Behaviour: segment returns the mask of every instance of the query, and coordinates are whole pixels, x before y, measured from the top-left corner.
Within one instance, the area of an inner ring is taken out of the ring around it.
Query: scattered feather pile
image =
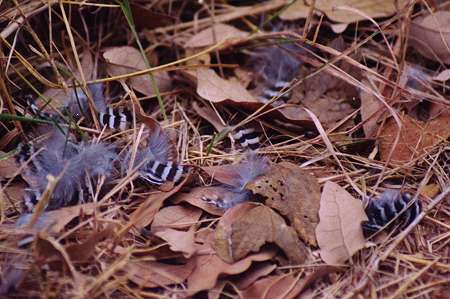
[[[113,162],[116,157],[112,147],[101,143],[95,144],[76,144],[66,139],[65,135],[56,129],[52,129],[44,135],[49,135],[45,140],[33,145],[26,144],[21,147],[18,160],[21,164],[28,163],[26,175],[29,183],[29,192],[25,199],[25,204],[28,210],[32,210],[36,204],[40,196],[47,186],[47,176],[50,175],[56,178],[60,176],[59,180],[48,205],[48,209],[55,209],[72,204],[85,202],[88,196],[87,192],[86,183],[91,178],[95,180],[103,176],[108,177],[112,174]]]

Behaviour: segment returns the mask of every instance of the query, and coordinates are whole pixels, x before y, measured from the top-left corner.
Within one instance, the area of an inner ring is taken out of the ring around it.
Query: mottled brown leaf
[[[247,188],[255,194],[263,195],[266,199],[266,204],[278,211],[284,216],[288,218],[291,224],[301,238],[310,244],[316,246],[315,231],[318,221],[318,215],[320,200],[320,188],[317,179],[294,164],[286,162],[282,162],[271,167],[267,174],[259,177],[247,185]]]
[[[236,206],[228,210],[218,223],[215,234],[214,248],[219,256],[226,262],[231,263],[241,259],[251,252],[257,252],[264,243],[276,243],[293,263],[301,263],[307,258],[307,251],[305,246],[300,241],[294,229],[288,226],[282,217],[268,207],[248,203],[244,203]]]
[[[364,211],[363,206],[361,201],[354,198],[344,189],[335,183],[328,180],[325,184],[321,197],[319,214],[320,221],[316,229],[316,235],[319,246],[321,250],[320,254],[323,260],[328,264],[342,264],[360,249],[364,247],[365,241],[362,230],[361,222],[366,221],[367,217]]]

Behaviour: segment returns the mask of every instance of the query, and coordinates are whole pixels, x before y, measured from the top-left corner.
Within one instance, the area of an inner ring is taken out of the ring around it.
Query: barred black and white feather
[[[176,162],[176,157],[173,157],[173,146],[168,135],[161,129],[157,128],[150,133],[147,146],[138,150],[134,164],[135,165],[141,165],[139,168],[139,177],[143,180],[150,184],[157,185],[161,185],[166,182],[172,182],[176,183],[180,181],[185,171],[184,167]],[[129,152],[125,160],[125,165],[127,165],[131,154]]]
[[[214,198],[207,197],[203,197],[202,200],[219,208],[224,209],[229,209],[240,203],[250,200],[252,193],[244,187],[249,183],[259,176],[264,175],[269,169],[269,160],[264,156],[257,155],[254,153],[247,154],[246,160],[236,165],[235,166],[235,172],[237,177],[234,185],[223,185],[224,191],[223,193]]]
[[[284,104],[291,98],[292,94],[290,87],[298,72],[302,61],[296,56],[296,53],[303,52],[305,51],[294,44],[284,44],[271,46],[257,52],[251,60],[251,65],[255,68],[254,70],[262,82],[263,87],[260,93],[257,97],[258,100],[264,103],[277,99],[271,103],[274,106],[278,106]]]
[[[234,140],[238,142],[243,149],[248,149],[254,151],[258,149],[261,145],[261,141],[260,134],[253,128],[242,128],[244,129],[239,129],[232,133],[232,136]]]
[[[363,230],[366,236],[369,236],[381,230],[390,224],[395,222],[401,224],[401,228],[403,228],[410,224],[421,212],[421,203],[417,200],[412,202],[412,196],[408,193],[401,193],[400,191],[388,190],[380,195],[378,198],[370,199],[365,211],[369,220],[362,224]]]
[[[66,140],[65,136],[57,130],[53,129],[48,138],[34,146],[22,145],[19,154],[18,161],[22,163],[29,161],[28,171],[26,173],[30,186],[24,199],[24,203],[28,211],[32,210],[48,184],[47,175],[51,175],[55,177],[62,175],[55,188],[47,208],[54,209],[80,202],[85,201],[84,196],[85,184],[90,177],[95,178],[102,176],[110,177],[113,165],[113,161],[116,157],[112,147],[104,144],[76,144]]]
[[[103,84],[99,83],[87,86],[93,98],[98,119],[101,126],[105,126],[108,128],[116,130],[125,130],[131,127],[132,121],[132,113],[124,108],[115,109],[107,105],[103,90]],[[81,88],[77,88],[72,94],[68,104],[67,109],[75,119],[78,119],[83,116],[90,120],[88,98]]]

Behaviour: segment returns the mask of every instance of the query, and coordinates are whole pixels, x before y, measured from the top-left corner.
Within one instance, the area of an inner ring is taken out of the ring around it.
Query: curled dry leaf
[[[275,255],[275,251],[266,250],[259,253],[251,255],[233,264],[229,264],[225,262],[215,254],[196,255],[194,258],[196,266],[193,272],[188,278],[187,284],[188,288],[186,293],[191,296],[201,291],[210,289],[214,287],[220,274],[235,275],[244,272],[251,266],[252,262],[256,262],[270,260]]]
[[[195,240],[194,236],[195,232],[195,228],[193,225],[190,230],[186,231],[181,231],[169,228],[164,230],[158,231],[154,234],[164,240],[168,243],[171,250],[175,252],[182,252],[185,257],[189,258],[193,255],[196,250],[195,245]]]
[[[291,262],[296,263],[301,263],[307,258],[307,249],[300,241],[294,229],[288,226],[282,217],[268,207],[248,203],[244,203],[236,206],[228,210],[221,219],[218,224],[215,233],[214,248],[219,256],[226,262],[231,263],[241,259],[251,252],[257,252],[263,244],[270,242],[277,244],[284,252]]]
[[[140,52],[135,48],[128,46],[124,46],[120,47],[116,47],[106,50],[102,55],[109,64],[107,68],[109,75],[114,76],[122,75],[142,70],[147,68],[144,60]],[[130,84],[132,88],[147,96],[151,96],[155,94],[149,74],[144,74],[146,75],[137,76],[130,78]],[[154,75],[157,85],[160,91],[168,91],[171,86],[171,82],[167,72],[154,73]]]
[[[404,163],[412,160],[425,153],[427,149],[440,142],[447,139],[450,135],[450,109],[443,110],[440,115],[426,123],[415,120],[407,115],[399,115],[402,122],[402,127],[400,131],[400,138],[392,154],[391,162],[398,163]],[[386,122],[380,134],[380,152],[382,161],[386,161],[393,146],[399,129],[394,119],[390,118]]]
[[[134,261],[129,262],[123,269],[126,277],[128,279],[142,288],[151,288],[183,283],[194,270],[195,264],[191,259],[186,264],[178,265],[167,264],[156,262]]]
[[[246,186],[250,190],[255,194],[263,195],[266,199],[266,204],[278,211],[284,216],[288,218],[293,227],[301,238],[313,246],[317,245],[314,232],[319,220],[318,215],[320,199],[320,187],[316,178],[306,172],[296,165],[288,162],[285,162],[273,165],[266,175],[260,176]]]
[[[154,232],[168,228],[172,228],[181,229],[188,228],[198,221],[202,213],[200,209],[194,207],[188,206],[187,207],[179,205],[171,206],[161,209],[155,216],[151,226],[151,231]]]
[[[450,20],[450,11],[438,11],[429,15],[416,18],[411,24],[410,33],[409,38],[412,46],[420,53],[427,58],[448,64],[450,64],[450,28],[449,24]]]
[[[320,202],[320,209],[319,211],[320,221],[316,229],[316,236],[320,249],[320,254],[322,258],[329,265],[342,264],[360,249],[364,247],[365,241],[361,225],[361,222],[367,221],[367,217],[364,211],[363,206],[361,201],[354,198],[344,189],[335,183],[328,180],[324,186]]]
[[[228,39],[240,39],[245,38],[250,34],[246,32],[229,25],[219,23],[212,26],[194,35],[185,45],[186,48],[207,47],[219,43]]]

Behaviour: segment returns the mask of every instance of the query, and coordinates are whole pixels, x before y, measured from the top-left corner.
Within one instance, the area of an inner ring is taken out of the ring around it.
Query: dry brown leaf
[[[273,299],[284,298],[282,299],[291,298],[295,298],[302,291],[303,287],[303,279],[297,279],[292,273],[287,275],[280,275],[270,276],[257,281],[248,288],[241,292],[243,297],[244,298],[254,299],[258,298]]]
[[[19,167],[15,159],[15,156],[11,156],[7,158],[0,160],[0,180],[3,179],[7,179],[12,178],[19,168]]]
[[[343,23],[352,23],[368,19],[368,17],[373,18],[386,17],[397,13],[397,7],[402,8],[407,1],[405,0],[332,0],[334,1],[326,0],[315,0],[315,8],[327,15],[327,17],[336,22]],[[311,4],[311,0],[307,1]],[[359,13],[355,12],[359,10]]]
[[[217,75],[215,71],[207,68],[199,68],[196,70],[197,86],[197,91],[198,95],[207,100],[214,102],[221,102],[225,100],[231,100],[237,102],[243,102],[247,103],[249,102],[258,103],[258,102],[236,78],[232,78],[227,80],[222,78]]]
[[[130,262],[123,268],[126,278],[128,279],[142,288],[151,288],[183,283],[194,270],[195,264],[191,259],[186,264],[180,265],[173,265],[156,262],[134,261]]]
[[[450,69],[447,69],[441,72],[437,75],[433,77],[431,78],[436,81],[443,82],[450,80]]]
[[[194,207],[188,206],[187,207],[179,205],[171,206],[161,209],[155,216],[151,226],[151,231],[154,232],[168,228],[175,228],[179,229],[188,228],[200,219],[202,212],[201,210]]]
[[[315,237],[315,229],[319,220],[318,215],[320,199],[320,188],[317,179],[303,170],[295,164],[284,162],[272,166],[266,175],[260,176],[246,186],[255,194],[261,195],[267,198],[266,204],[278,211],[289,220],[293,227],[301,238],[313,246],[317,245]]]
[[[244,272],[251,266],[252,262],[256,262],[270,260],[275,255],[274,251],[265,250],[259,253],[251,255],[233,264],[226,263],[215,254],[196,255],[194,258],[196,265],[195,269],[188,278],[187,286],[188,286],[187,292],[190,296],[201,291],[210,289],[214,287],[220,274],[235,275]]]
[[[237,288],[241,290],[248,288],[248,287],[260,278],[268,275],[274,271],[277,267],[277,265],[269,262],[262,262],[264,263],[260,263],[256,264],[250,269],[244,273],[239,275],[235,278],[232,280],[234,281]]]
[[[218,132],[222,131],[225,127],[215,112],[211,107],[207,106],[200,107],[197,102],[192,102],[192,106],[196,113],[201,117],[211,123]]]
[[[169,228],[164,230],[158,231],[154,234],[168,243],[171,250],[175,252],[182,252],[185,258],[189,258],[196,252],[194,233],[195,235],[195,228],[193,225],[190,230],[186,231],[181,231]]]
[[[410,33],[409,38],[412,46],[420,53],[427,58],[448,64],[450,63],[450,11],[437,11],[437,12],[424,16],[416,18],[411,24]]]
[[[290,21],[301,19],[304,19],[308,17],[310,9],[310,6],[306,5],[304,1],[295,1],[295,2],[291,4],[279,15],[280,19]]]
[[[385,111],[384,106],[380,100],[376,98],[373,94],[365,92],[364,90],[360,90],[361,108],[361,116],[363,124],[363,128],[366,138],[370,138],[375,136],[377,132],[379,126],[378,121]],[[368,86],[368,82],[363,79],[362,83]]]
[[[144,60],[140,52],[135,48],[128,46],[124,46],[120,47],[116,47],[106,50],[103,54],[103,56],[108,63],[107,70],[110,76],[115,76],[122,75],[145,69],[147,68]],[[145,95],[151,96],[155,94],[152,83],[148,74],[145,75],[137,76],[130,78],[130,85],[136,90]],[[160,92],[171,90],[171,81],[166,71],[153,74]]]
[[[307,256],[307,249],[300,241],[294,229],[288,226],[282,217],[268,207],[248,203],[244,203],[236,206],[228,210],[222,217],[217,226],[215,234],[214,248],[219,256],[225,261],[229,263],[235,262],[241,259],[251,252],[257,252],[264,243],[275,243],[280,247],[292,263],[303,263]]]
[[[218,23],[196,34],[190,39],[189,39],[185,45],[186,48],[206,47],[211,46],[224,41],[228,39],[238,39],[245,38],[250,34],[246,32],[229,25]]]
[[[262,298],[284,298],[302,298],[297,296],[317,281],[330,273],[338,270],[337,268],[329,266],[318,267],[315,272],[309,274],[305,277],[299,279],[292,274],[286,275],[276,275],[267,277],[259,280],[242,292],[243,298],[253,299]]]
[[[441,189],[439,185],[434,183],[430,184],[429,184],[423,187],[420,192],[421,196],[428,198],[433,198],[438,195],[441,191]]]
[[[39,230],[43,230],[50,234],[57,234],[70,222],[81,215],[90,215],[94,213],[96,207],[94,203],[88,203],[86,204],[78,205],[45,212],[45,217],[41,217],[39,220]]]
[[[175,203],[183,202],[184,201],[205,211],[212,215],[220,216],[224,214],[224,210],[208,203],[202,198],[217,198],[220,196],[226,195],[226,192],[231,192],[223,187],[215,186],[210,187],[196,187],[192,189],[187,193],[179,193],[175,195],[173,199]]]
[[[316,229],[316,236],[320,249],[320,254],[322,258],[329,265],[342,264],[360,249],[364,247],[365,241],[362,229],[361,222],[367,221],[367,217],[364,211],[363,206],[361,201],[354,198],[344,189],[334,182],[327,181],[324,186],[320,202],[320,209],[319,211],[320,221]]]
[[[2,191],[4,196],[2,199],[3,201],[3,205],[2,209],[7,210],[14,207],[15,210],[19,208],[23,203],[23,199],[25,194],[25,189],[27,186],[27,184],[19,182],[12,184],[5,188],[0,188],[0,197],[2,197]]]
[[[161,208],[165,200],[178,192],[184,184],[185,184],[189,177],[189,172],[183,181],[181,182],[171,190],[167,192],[160,192],[150,195],[145,201],[141,203],[139,207],[132,213],[129,221],[121,231],[121,234],[123,234],[130,229],[133,225],[141,229],[151,224],[153,220],[155,215]]]
[[[394,150],[391,158],[391,162],[398,163],[404,163],[412,160],[423,154],[434,145],[446,139],[450,136],[450,109],[446,109],[437,117],[425,123],[415,120],[407,115],[399,115],[402,122],[402,127],[400,133],[400,138]],[[393,146],[399,129],[394,119],[390,118],[386,122],[379,136],[381,160],[386,161]]]

